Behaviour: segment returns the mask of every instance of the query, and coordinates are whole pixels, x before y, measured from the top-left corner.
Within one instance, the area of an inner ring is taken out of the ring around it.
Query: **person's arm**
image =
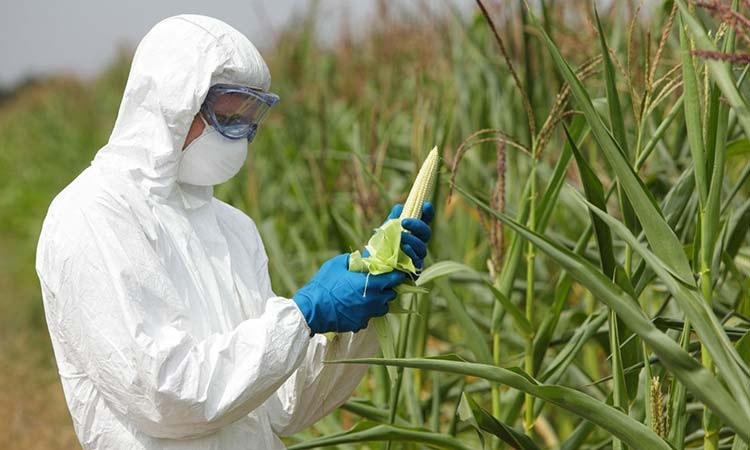
[[[346,401],[367,371],[367,366],[348,364],[325,364],[326,361],[374,356],[379,347],[374,327],[367,327],[355,333],[340,333],[330,340],[320,335],[314,336],[309,344],[305,359],[298,369],[265,404],[275,433],[279,435],[290,435],[309,427]],[[426,253],[426,245],[431,233],[428,223],[434,215],[434,208],[428,202],[425,206],[425,221],[417,219],[408,219],[401,224],[413,234],[402,233],[402,247],[413,260],[417,267],[421,267]],[[266,264],[262,264],[256,276],[261,282],[261,290],[265,297],[274,297]],[[367,275],[348,273],[344,264],[343,272],[332,270],[323,275],[340,279],[351,277],[366,283]],[[343,304],[354,304],[366,284],[341,299]],[[373,290],[376,277],[393,276],[398,274],[394,272],[383,275],[369,275],[368,293]],[[392,209],[388,218],[397,218],[401,211],[401,204]],[[325,271],[327,264],[334,263],[329,269],[334,269],[336,259],[349,260],[339,257],[324,264],[320,271]],[[258,248],[264,248],[259,236]],[[299,291],[295,296],[295,302],[300,295]],[[384,315],[386,309],[376,315]],[[333,291],[334,295],[344,293]]]
[[[170,279],[146,237],[127,211],[115,211],[106,207],[96,212],[84,211],[48,242],[38,261],[40,277],[53,293],[54,313],[49,324],[51,332],[56,334],[71,362],[86,374],[112,410],[134,424],[144,434],[161,438],[190,438],[211,433],[243,417],[266,401],[303,361],[310,338],[310,331],[302,314],[293,301],[278,297],[268,298],[264,312],[260,317],[242,322],[233,330],[196,339],[191,331],[194,326],[179,294],[179,280]],[[207,303],[223,300],[206,298]],[[54,281],[51,287],[47,275]]]
[[[331,341],[324,335],[317,334],[310,340],[304,360],[293,374],[264,405],[269,415],[273,430],[278,436],[287,436],[298,432],[312,425],[338,407],[348,399],[367,371],[368,366],[348,364],[324,364],[324,361],[352,358],[370,357],[375,355],[379,347],[377,336],[372,325],[355,333],[337,333]],[[267,269],[264,265],[258,275],[264,293],[268,297],[274,297]]]
[[[324,364],[325,361],[353,358],[361,358],[374,356],[378,348],[378,340],[372,326],[355,333],[337,333],[331,341],[321,335],[315,336],[309,344],[306,356],[302,364],[294,373],[265,404],[274,432],[280,436],[288,436],[308,428],[346,402],[358,385],[367,371],[368,366],[357,364]]]

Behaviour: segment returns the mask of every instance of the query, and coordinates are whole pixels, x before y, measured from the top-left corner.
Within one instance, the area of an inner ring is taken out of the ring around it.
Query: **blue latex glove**
[[[427,244],[431,236],[431,229],[429,225],[435,214],[434,206],[429,202],[424,202],[422,209],[422,219],[404,219],[401,223],[403,228],[410,232],[402,232],[401,239],[401,248],[412,260],[415,266],[419,269],[423,268],[425,258],[427,253]],[[399,217],[403,209],[403,205],[397,204],[392,209],[387,220]]]
[[[392,288],[404,282],[405,274],[399,271],[378,275],[372,275],[348,270],[349,254],[342,254],[325,262],[314,277],[294,295],[293,299],[301,311],[313,333],[358,331],[366,327],[370,318],[385,315],[388,311],[388,302],[394,299],[396,294]]]

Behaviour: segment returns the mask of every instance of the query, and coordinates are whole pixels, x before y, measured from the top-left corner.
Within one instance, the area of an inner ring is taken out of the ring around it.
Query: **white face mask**
[[[246,139],[230,139],[223,136],[216,130],[208,125],[201,115],[201,119],[205,126],[203,133],[186,147],[183,152],[178,171],[177,180],[184,183],[201,186],[212,186],[226,182],[240,170],[246,158],[248,143]]]

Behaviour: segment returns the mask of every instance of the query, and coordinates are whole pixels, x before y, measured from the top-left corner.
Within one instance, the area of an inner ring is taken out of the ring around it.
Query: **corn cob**
[[[436,181],[439,159],[437,147],[436,145],[429,153],[420,169],[413,185],[410,191],[399,219],[414,218],[421,218],[423,205],[424,201],[430,197]]]

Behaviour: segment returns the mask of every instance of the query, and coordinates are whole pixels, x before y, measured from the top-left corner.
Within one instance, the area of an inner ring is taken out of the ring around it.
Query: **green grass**
[[[396,201],[403,201],[425,153],[437,143],[445,161],[434,201],[437,208],[428,266],[419,283],[431,292],[399,299],[419,314],[390,316],[398,359],[369,359],[370,371],[350,402],[309,430],[287,441],[295,449],[334,444],[340,449],[499,448],[540,449],[679,449],[701,445],[708,449],[747,450],[750,419],[750,243],[749,152],[750,118],[745,66],[705,57],[709,52],[744,53],[750,30],[722,26],[727,11],[693,8],[681,0],[656,4],[632,22],[633,9],[622,2],[597,14],[588,1],[544,2],[544,8],[526,11],[518,4],[461,19],[458,14],[400,19],[379,15],[361,39],[348,38],[328,49],[311,40],[314,20],[308,19],[281,34],[274,49],[265,52],[273,75],[273,90],[283,97],[252,144],[247,167],[232,181],[215,189],[218,196],[245,210],[259,225],[268,253],[276,293],[290,297],[330,255],[359,249]],[[0,363],[14,369],[0,379],[0,409],[21,408],[23,417],[32,417],[41,407],[35,392],[58,391],[48,427],[70,438],[72,430],[59,394],[32,261],[41,220],[52,197],[88,164],[111,130],[129,67],[126,57],[92,83],[61,79],[26,87],[0,103]],[[9,419],[12,443],[35,435],[39,422]],[[449,200],[450,179],[455,179],[455,191]]]

